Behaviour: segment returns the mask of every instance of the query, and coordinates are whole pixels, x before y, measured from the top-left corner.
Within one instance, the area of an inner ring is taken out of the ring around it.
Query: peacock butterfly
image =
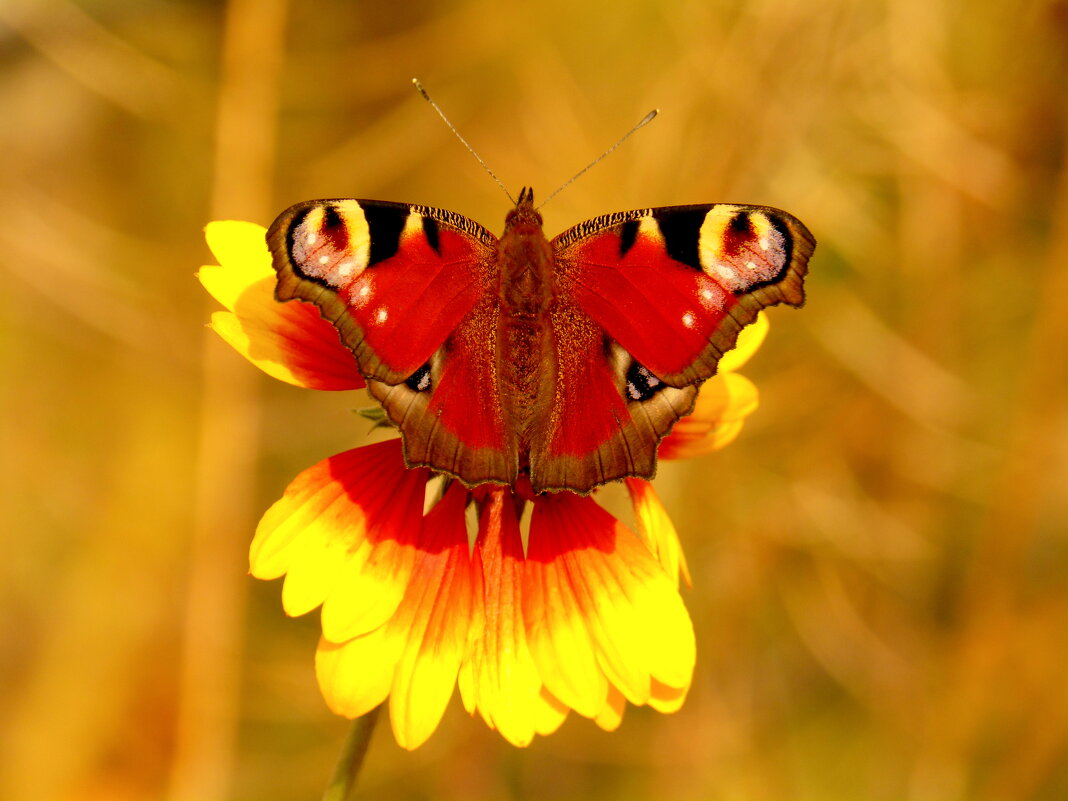
[[[770,207],[723,204],[676,206],[613,213],[583,222],[548,241],[530,189],[523,189],[499,240],[479,224],[454,212],[418,205],[355,199],[314,200],[293,205],[276,219],[266,236],[278,277],[277,300],[299,299],[315,304],[353,354],[370,391],[403,435],[406,462],[452,475],[470,487],[487,482],[513,486],[525,475],[536,492],[566,490],[584,494],[603,483],[629,476],[650,478],[655,473],[657,445],[678,419],[692,411],[699,385],[715,373],[720,359],[762,308],[781,303],[799,307],[804,301],[803,281],[816,240],[794,216]]]

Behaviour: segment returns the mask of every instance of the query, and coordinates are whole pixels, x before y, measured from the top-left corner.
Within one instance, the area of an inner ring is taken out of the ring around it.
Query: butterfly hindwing
[[[460,478],[469,485],[490,481],[513,485],[517,478],[518,462],[514,438],[510,436],[504,419],[499,388],[494,379],[496,371],[495,335],[499,310],[496,297],[487,294],[473,308],[426,365],[404,382],[393,385],[371,380],[367,387],[404,434],[406,462],[411,466],[427,466]]]
[[[676,388],[659,381],[613,340],[586,313],[565,298],[559,298],[551,318],[551,328],[556,347],[556,382],[550,410],[530,450],[531,480],[536,490],[565,489],[585,493],[597,485],[626,476],[653,476],[656,465],[656,445],[676,421],[692,409],[697,390],[695,386]]]

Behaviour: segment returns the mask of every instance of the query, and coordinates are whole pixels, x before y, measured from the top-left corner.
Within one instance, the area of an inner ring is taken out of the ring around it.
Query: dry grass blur
[[[302,467],[362,440],[353,399],[287,388],[259,375],[203,330],[211,304],[192,276],[209,257],[199,231],[214,216],[268,221],[291,201],[340,195],[412,201],[453,208],[499,230],[508,203],[408,85],[418,75],[508,186],[551,191],[655,105],[663,116],[546,209],[549,232],[614,209],[717,200],[775,204],[800,216],[820,239],[804,312],[775,311],[766,347],[745,372],[761,386],[763,405],[738,442],[719,455],[665,468],[659,485],[682,533],[696,584],[686,598],[698,629],[699,661],[692,698],[675,717],[630,710],[621,731],[608,736],[581,718],[519,752],[453,707],[428,745],[408,755],[378,731],[363,782],[363,797],[381,799],[671,799],[997,801],[1068,798],[1068,150],[1068,5],[1059,0],[1023,4],[940,0],[797,0],[502,3],[492,0],[387,3],[171,0],[3,0],[0,4],[0,405],[3,560],[0,564],[0,797],[23,801],[315,799],[329,774],[347,724],[325,711],[311,673],[317,621],[283,619],[276,586],[247,579],[245,550],[258,515]]]

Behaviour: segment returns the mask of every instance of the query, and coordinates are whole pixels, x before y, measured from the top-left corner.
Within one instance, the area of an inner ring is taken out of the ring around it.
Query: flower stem
[[[356,786],[358,778],[381,707],[380,706],[355,719],[345,741],[332,778],[323,796],[321,801],[349,801]]]

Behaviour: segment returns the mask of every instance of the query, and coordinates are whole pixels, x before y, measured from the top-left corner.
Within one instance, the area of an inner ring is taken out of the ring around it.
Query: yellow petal
[[[656,557],[677,588],[680,574],[687,586],[693,586],[679,538],[674,525],[660,501],[652,484],[644,479],[627,478],[625,483],[631,498],[639,535],[648,548]]]
[[[611,687],[603,707],[593,721],[602,729],[609,732],[617,730],[622,721],[626,704],[626,699],[616,688]]]
[[[212,253],[226,272],[226,277],[221,276],[216,280],[233,285],[229,294],[235,299],[240,293],[242,287],[256,280],[273,274],[272,261],[266,242],[267,229],[260,225],[243,221],[226,220],[209,222],[205,229],[205,238]],[[209,287],[213,295],[226,307],[232,309],[232,302],[229,303]]]
[[[527,637],[532,655],[547,689],[566,705],[585,717],[594,717],[601,707],[608,689],[608,681],[597,660],[597,652],[582,609],[576,597],[563,562],[538,559],[543,549],[539,548],[529,554],[524,566],[523,606]]]
[[[479,550],[483,567],[483,605],[485,620],[481,635],[473,645],[475,652],[470,659],[472,675],[470,680],[477,699],[477,709],[487,722],[512,744],[525,747],[532,740],[543,713],[542,683],[529,649],[523,624],[520,593],[523,552],[520,533],[510,492],[495,489],[484,507],[480,521]]]
[[[569,711],[568,706],[558,700],[547,690],[543,689],[539,697],[539,702],[536,706],[534,725],[535,733],[542,736],[546,736],[556,731],[565,721]]]
[[[444,498],[427,517],[420,554],[403,603],[390,623],[390,627],[405,628],[405,645],[398,663],[391,691],[390,713],[393,730],[398,744],[410,750],[422,744],[435,730],[451,697],[472,625],[481,625],[481,614],[475,605],[481,601],[481,589],[468,548],[464,511],[466,496],[459,484],[454,484]]]
[[[679,688],[669,686],[658,681],[654,680],[649,702],[650,707],[661,713],[668,714],[678,711],[685,701],[689,687],[687,686]]]
[[[752,357],[763,342],[767,334],[769,327],[768,318],[762,310],[757,316],[754,322],[742,329],[734,348],[726,353],[721,359],[718,366],[718,375],[734,371],[741,367]]]
[[[559,573],[560,596],[573,598],[596,650],[597,661],[609,681],[633,704],[647,703],[653,678],[673,686],[687,686],[692,676],[695,649],[692,625],[672,581],[638,538],[589,498],[563,493],[536,499],[527,560],[551,565]],[[543,615],[528,622],[528,626],[548,625]]]
[[[413,559],[412,548],[419,534],[422,518],[423,493],[429,473],[422,469],[408,470],[404,464],[399,440],[391,440],[335,455],[302,472],[262,518],[249,553],[253,576],[270,578],[286,573],[282,602],[289,614],[303,614],[323,602],[324,635],[336,643],[378,627],[393,614],[405,591]]]
[[[382,703],[389,694],[396,666],[404,644],[403,638],[389,635],[385,627],[338,645],[321,638],[316,654],[315,667],[320,689],[329,707],[334,713],[350,718],[359,717]]]
[[[211,326],[224,340],[255,365],[273,377],[298,386],[329,390],[353,389],[365,385],[352,353],[342,345],[336,329],[323,319],[315,306],[298,300],[281,303],[274,298],[276,277],[265,241],[265,229],[250,223],[226,221],[211,223],[206,229],[207,240],[221,264],[205,266],[197,273],[201,283],[228,311],[213,314]]]

